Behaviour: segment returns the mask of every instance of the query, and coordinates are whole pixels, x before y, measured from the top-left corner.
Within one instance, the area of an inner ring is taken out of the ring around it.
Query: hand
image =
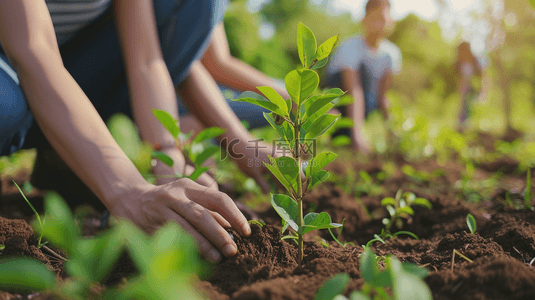
[[[177,180],[176,173],[190,175],[195,169],[193,166],[186,164],[184,157],[182,153],[179,148],[173,147],[169,148],[160,150],[173,159],[174,162],[173,167],[169,167],[160,161],[157,162],[156,166],[153,167],[153,173],[156,177],[156,184],[161,185],[169,183]],[[196,181],[198,183],[202,185],[207,187],[212,190],[219,191],[217,182],[207,173],[203,173]]]
[[[211,190],[188,179],[183,178],[161,186],[147,185],[139,186],[112,202],[111,213],[117,217],[123,217],[128,219],[146,232],[151,233],[169,221],[175,221],[196,239],[201,253],[204,257],[217,263],[221,258],[220,250],[225,256],[233,256],[237,251],[236,245],[224,228],[231,226],[243,236],[249,236],[251,232],[249,225],[230,197],[221,192]]]

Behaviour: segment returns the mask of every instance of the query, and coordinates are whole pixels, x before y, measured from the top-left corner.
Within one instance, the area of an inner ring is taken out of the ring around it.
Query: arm
[[[381,111],[385,120],[389,120],[388,107],[389,105],[387,97],[386,99],[386,94],[390,89],[392,85],[392,74],[389,70],[389,72],[387,72],[381,77],[380,82],[378,97],[379,104],[379,108]]]
[[[9,59],[12,63],[20,79],[20,83],[36,121],[51,144],[63,159],[102,201],[112,212],[120,195],[132,190],[143,190],[147,188],[147,184],[115,142],[97,112],[76,82],[64,67],[59,51],[51,19],[45,1],[28,0],[24,1],[0,1],[0,41]]]
[[[196,238],[203,255],[213,260],[218,260],[217,252],[209,242],[212,242],[227,255],[233,255],[236,251],[235,244],[219,224],[232,225],[244,234],[249,236],[250,229],[245,219],[237,209],[230,198],[222,193],[210,191],[188,180],[182,180],[159,188],[148,184],[114,140],[92,104],[63,65],[56,40],[50,15],[43,0],[22,0],[18,1],[0,1],[0,42],[18,74],[22,88],[35,118],[46,137],[61,157],[103,202],[114,215],[127,218],[143,229],[150,232],[171,219],[180,224]],[[216,256],[210,256],[215,251]],[[221,213],[212,213],[209,210]]]
[[[128,1],[120,0],[115,2],[115,18],[117,26],[117,30],[125,64],[132,109],[135,121],[139,126],[140,134],[143,140],[155,145],[161,145],[161,150],[174,159],[175,165],[171,168],[159,161],[152,171],[158,176],[173,176],[175,172],[184,173],[186,165],[185,158],[175,143],[174,138],[159,122],[152,113],[151,109],[159,109],[169,112],[174,118],[178,120],[178,111],[173,83],[163,57],[158,39],[152,1]],[[158,183],[173,181],[172,177],[167,179],[158,179]],[[217,184],[211,186],[217,187]]]
[[[348,117],[352,119],[354,123],[354,127],[351,133],[351,137],[353,144],[353,148],[358,151],[361,151],[365,153],[369,151],[368,144],[362,132],[362,127],[365,117],[365,104],[364,93],[359,72],[354,69],[346,68],[341,71],[342,86],[345,91],[353,97],[354,101],[348,105]]]
[[[230,53],[229,47],[223,24],[219,24],[213,32],[211,41],[206,52],[202,58],[202,63],[217,82],[224,84],[232,88],[243,91],[253,91],[262,94],[255,88],[259,86],[271,86],[282,96],[286,99],[290,98],[286,90],[277,84],[271,79],[261,72],[239,60],[233,57]]]

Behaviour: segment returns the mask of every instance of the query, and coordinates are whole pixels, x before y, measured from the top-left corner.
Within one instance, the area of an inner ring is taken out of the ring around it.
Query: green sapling
[[[476,230],[476,222],[475,217],[471,214],[469,213],[467,216],[467,224],[471,233],[471,234],[475,234]]]
[[[271,194],[271,204],[283,220],[283,231],[290,226],[296,233],[283,238],[296,239],[299,250],[299,263],[301,264],[303,256],[303,235],[310,231],[319,229],[338,228],[342,224],[332,223],[331,218],[326,212],[317,213],[313,212],[304,216],[302,200],[309,190],[323,182],[329,177],[329,172],[321,170],[338,156],[331,152],[326,152],[315,155],[311,161],[304,164],[301,157],[304,152],[304,143],[320,136],[333,126],[340,116],[326,113],[334,106],[331,102],[345,93],[339,89],[330,89],[326,93],[313,95],[319,84],[319,76],[314,70],[323,66],[327,63],[328,57],[338,42],[338,36],[333,36],[318,47],[315,36],[309,28],[300,22],[297,31],[297,45],[299,57],[302,65],[287,74],[285,81],[286,88],[291,99],[285,99],[281,96],[271,87],[257,87],[263,96],[253,92],[246,92],[240,95],[235,101],[242,101],[255,104],[272,112],[263,114],[273,128],[278,132],[287,144],[292,156],[286,156],[275,158],[269,157],[270,163],[264,162],[266,166],[287,190],[289,195],[279,194]],[[306,174],[306,186],[301,179],[301,170]],[[292,100],[296,106],[296,110],[292,112]]]
[[[40,231],[42,232],[45,224],[46,218],[41,219],[39,214],[33,206],[29,201],[17,183],[13,180],[14,185],[15,185],[24,199],[30,207],[34,213],[40,227]],[[47,244],[48,242],[41,243],[42,237],[42,233],[41,233],[38,238],[37,242],[38,244],[39,249],[40,248]]]
[[[162,110],[152,109],[153,114],[174,138],[177,147],[181,149],[185,157],[189,158],[193,162],[195,169],[190,175],[186,175],[186,163],[181,173],[178,172],[175,174],[177,178],[188,178],[194,181],[196,180],[210,168],[204,167],[201,165],[220,150],[218,146],[211,146],[204,148],[202,144],[203,142],[211,139],[223,134],[226,130],[216,127],[206,128],[194,137],[190,134],[184,134],[180,132],[180,128],[179,121],[173,118],[172,115],[167,112]],[[161,161],[171,168],[174,164],[174,160],[159,149],[154,150],[151,155],[151,156]]]
[[[401,234],[406,234],[418,239],[418,238],[414,233],[407,231],[399,231],[395,233],[391,233],[392,225],[394,225],[399,229],[401,229],[403,225],[403,219],[409,219],[415,213],[411,206],[416,205],[427,207],[429,209],[433,209],[431,204],[426,198],[417,198],[414,193],[406,192],[402,193],[400,189],[397,193],[395,198],[390,197],[384,198],[381,202],[381,206],[386,207],[391,219],[385,218],[382,221],[385,227],[379,236],[382,238],[389,238],[397,236]]]

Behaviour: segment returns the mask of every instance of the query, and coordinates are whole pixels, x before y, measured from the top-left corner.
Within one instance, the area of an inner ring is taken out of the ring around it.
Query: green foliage
[[[181,133],[178,120],[174,119],[172,115],[167,112],[162,110],[152,109],[153,114],[172,136],[174,137],[177,147],[180,147],[184,155],[192,161],[195,167],[194,171],[189,175],[185,175],[185,164],[182,173],[176,172],[176,178],[188,178],[195,181],[204,173],[210,169],[207,167],[202,167],[202,164],[208,160],[211,157],[220,151],[219,147],[211,145],[207,146],[205,142],[222,134],[226,131],[225,130],[217,127],[212,127],[204,129],[193,138],[192,139],[191,134],[187,135]],[[157,150],[151,152],[151,157],[159,160],[171,168],[174,164],[174,160],[165,153]]]
[[[65,270],[70,277],[68,281],[56,282],[54,273],[41,263],[23,258],[8,258],[0,260],[0,290],[20,292],[44,291],[59,298],[76,299],[157,299],[201,299],[191,282],[202,269],[200,257],[193,239],[175,223],[171,222],[161,228],[151,237],[126,220],[114,222],[113,227],[99,236],[88,238],[83,237],[66,203],[56,193],[50,193],[45,196],[45,211],[49,220],[45,229],[37,228],[52,244],[67,251],[69,258],[65,263]],[[109,289],[98,294],[91,288],[94,284],[104,282],[125,248],[129,251],[134,263],[141,273],[138,277],[129,279],[127,284],[118,289]]]
[[[26,202],[30,207],[34,213],[39,224],[41,230],[43,230],[45,223],[46,219],[41,220],[40,216],[36,210],[33,206],[29,201],[17,183],[13,180],[14,185],[16,186],[20,193],[23,197]],[[48,243],[49,242],[41,243],[42,238],[42,234],[40,234],[37,240],[38,246],[40,248]]]
[[[388,256],[385,260],[386,268],[382,271],[379,270],[378,259],[370,248],[367,248],[360,258],[360,272],[365,281],[361,291],[353,291],[350,295],[349,299],[354,300],[369,300],[373,299],[382,300],[411,300],[415,299],[428,300],[432,299],[431,291],[422,279],[427,276],[428,272],[426,269],[411,263],[402,263],[394,256]],[[337,274],[326,282],[317,293],[315,299],[325,299],[346,300],[349,298],[340,295],[345,289],[350,279],[347,274]],[[387,291],[391,291],[392,297]],[[319,295],[325,298],[318,298]]]
[[[469,213],[466,218],[467,224],[471,233],[471,234],[475,234],[476,230],[476,222],[475,217],[471,214]]]
[[[325,113],[334,105],[330,102],[345,94],[339,89],[332,89],[321,95],[313,95],[319,85],[319,76],[312,68],[319,63],[318,57],[321,61],[326,60],[338,41],[336,36],[329,39],[318,48],[315,36],[310,29],[303,24],[299,22],[297,33],[297,47],[302,66],[288,73],[285,78],[286,87],[291,100],[285,100],[271,88],[265,87],[258,87],[264,96],[251,92],[245,92],[234,101],[243,101],[260,106],[272,112],[264,115],[272,127],[289,143],[292,157],[269,158],[271,162],[264,164],[288,191],[289,196],[280,194],[272,194],[270,202],[283,221],[283,232],[289,227],[295,231],[282,239],[297,239],[299,250],[299,260],[301,264],[303,253],[303,235],[313,230],[339,228],[343,224],[333,223],[330,216],[324,212],[317,213],[312,212],[303,217],[302,197],[311,189],[326,180],[330,174],[322,169],[334,160],[338,156],[330,151],[318,154],[308,163],[304,171],[308,184],[305,188],[301,179],[301,170],[304,166],[301,159],[305,139],[314,139],[322,135],[335,124],[339,117]],[[295,112],[291,112],[291,101],[297,105]]]
[[[318,290],[315,295],[314,300],[330,300],[335,299],[336,296],[342,294],[350,280],[350,276],[345,273],[341,273],[335,275],[323,284]]]
[[[401,229],[403,225],[402,219],[407,219],[415,213],[411,206],[416,205],[425,207],[432,210],[432,204],[425,198],[417,198],[414,193],[406,192],[402,193],[400,189],[397,193],[395,198],[389,197],[385,198],[381,201],[381,205],[386,208],[390,216],[390,219],[384,218],[382,221],[385,227],[379,237],[388,238],[394,237],[400,234],[407,234],[417,239],[419,238],[411,232],[403,231],[399,231],[392,234],[391,229],[393,224],[399,229]]]

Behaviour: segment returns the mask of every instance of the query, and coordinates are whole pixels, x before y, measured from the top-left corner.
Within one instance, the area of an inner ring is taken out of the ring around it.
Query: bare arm
[[[223,24],[219,24],[213,32],[211,41],[208,48],[201,61],[206,68],[217,82],[224,84],[232,88],[243,91],[253,91],[261,93],[255,88],[259,86],[271,86],[281,95],[286,99],[290,97],[284,88],[275,83],[266,75],[236,58],[231,56]]]
[[[364,123],[365,115],[365,105],[364,92],[362,87],[360,75],[357,70],[348,68],[342,70],[341,75],[343,89],[350,95],[353,97],[354,101],[348,105],[348,117],[354,121],[354,126],[351,135],[354,149],[365,152],[368,152],[368,146],[362,132],[362,127]]]
[[[388,108],[389,104],[387,98],[386,99],[386,94],[390,89],[392,85],[392,74],[391,72],[387,72],[381,77],[380,81],[379,92],[378,94],[379,108],[385,120],[389,120]]]
[[[0,41],[9,59],[12,63],[20,79],[20,83],[36,121],[51,144],[63,159],[103,202],[112,211],[118,197],[127,190],[140,189],[147,186],[146,182],[115,142],[99,115],[81,89],[65,68],[60,55],[50,15],[44,0],[0,1]]]
[[[182,180],[160,187],[148,184],[114,140],[97,112],[76,82],[64,67],[58,48],[51,19],[44,0],[20,0],[18,1],[0,1],[0,42],[18,74],[21,85],[33,114],[43,132],[54,148],[66,162],[103,202],[114,215],[127,218],[145,230],[151,232],[172,218],[196,238],[203,255],[213,260],[219,260],[220,256],[211,243],[228,255],[236,254],[236,246],[221,225],[232,225],[246,235],[251,232],[245,219],[227,195],[209,190],[188,180]]]

